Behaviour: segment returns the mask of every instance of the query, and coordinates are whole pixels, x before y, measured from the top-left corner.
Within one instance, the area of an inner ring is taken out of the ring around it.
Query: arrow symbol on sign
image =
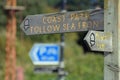
[[[26,19],[24,22],[24,28],[25,32],[29,27],[30,29],[29,19]]]
[[[91,33],[90,38],[90,43],[91,47],[95,45],[95,34],[93,33]]]
[[[34,44],[34,46],[30,52],[29,56],[31,57],[32,61],[34,61],[33,64],[36,64],[34,63],[39,61],[39,59],[36,53],[38,53],[39,49],[39,47],[36,47]]]

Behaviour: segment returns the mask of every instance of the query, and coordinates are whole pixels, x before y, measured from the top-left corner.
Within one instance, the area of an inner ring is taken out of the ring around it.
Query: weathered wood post
[[[6,49],[5,47],[6,55],[6,65],[5,76],[5,80],[16,80],[16,42],[15,44],[16,40],[16,16],[15,15],[17,11],[21,11],[24,10],[24,7],[20,6],[17,6],[17,0],[6,0],[6,6],[5,4],[4,8],[7,18],[6,33]]]
[[[113,44],[113,51],[110,55],[110,53],[105,53],[104,64],[104,80],[120,80],[120,0],[105,0],[104,4],[105,8],[104,21],[104,27],[106,32],[112,32],[113,41],[112,46]]]

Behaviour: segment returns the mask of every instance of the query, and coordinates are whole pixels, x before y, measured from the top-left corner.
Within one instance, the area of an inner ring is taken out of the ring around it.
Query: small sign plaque
[[[60,46],[57,44],[34,44],[34,45],[31,50],[29,54],[32,61],[34,65],[59,65],[60,51]]]
[[[92,51],[98,51],[111,52],[113,51],[112,46],[112,33],[107,32],[95,31],[89,31],[84,39]]]
[[[38,67],[34,68],[34,72],[36,73],[47,74],[58,73],[58,70],[59,68],[55,66],[46,66],[48,67],[44,66],[42,67]]]

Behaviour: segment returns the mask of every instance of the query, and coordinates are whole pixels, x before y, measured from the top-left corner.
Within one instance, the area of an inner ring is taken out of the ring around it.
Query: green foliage
[[[84,54],[81,46],[77,45],[76,43],[77,37],[76,33],[69,33],[65,34],[65,54],[64,52],[65,58],[65,70],[68,71],[69,75],[66,78],[66,80],[98,80],[102,80],[103,78],[103,56],[101,55],[96,55],[92,53],[93,54]],[[26,38],[23,39],[25,40],[17,39],[16,45],[17,47],[17,66],[19,66],[23,67],[24,71],[25,80],[40,80],[38,79],[47,80],[56,80],[57,76],[56,74],[35,74],[33,70],[34,68],[32,62],[29,57],[29,54],[28,54],[30,50],[33,45],[33,42],[30,40]],[[0,29],[1,34],[0,35],[0,56],[0,76],[2,80],[4,79],[5,60],[5,49],[4,51],[5,45],[5,31],[3,30],[1,31]],[[52,42],[48,39],[47,39],[43,42]],[[52,38],[54,39],[53,36]],[[45,36],[44,34],[43,36]],[[59,41],[58,39],[57,41]]]
[[[4,75],[5,69],[4,71],[5,65],[5,31],[1,29],[3,28],[0,28],[0,78],[3,80],[4,76]]]
[[[93,0],[67,0],[67,10],[69,11],[82,10],[94,8],[93,6],[95,5],[91,3]],[[93,1],[98,1],[98,3],[102,8],[103,4],[103,0],[95,0]]]
[[[4,6],[4,1],[2,0],[0,0],[0,19],[1,17],[0,22],[0,27],[5,26],[6,16],[5,17]]]

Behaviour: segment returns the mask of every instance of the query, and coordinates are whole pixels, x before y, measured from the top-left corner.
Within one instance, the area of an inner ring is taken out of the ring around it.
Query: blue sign
[[[34,44],[34,45],[31,50],[29,54],[31,59],[32,59],[33,64],[36,65],[58,65],[59,64],[60,52],[60,46],[57,44]]]

